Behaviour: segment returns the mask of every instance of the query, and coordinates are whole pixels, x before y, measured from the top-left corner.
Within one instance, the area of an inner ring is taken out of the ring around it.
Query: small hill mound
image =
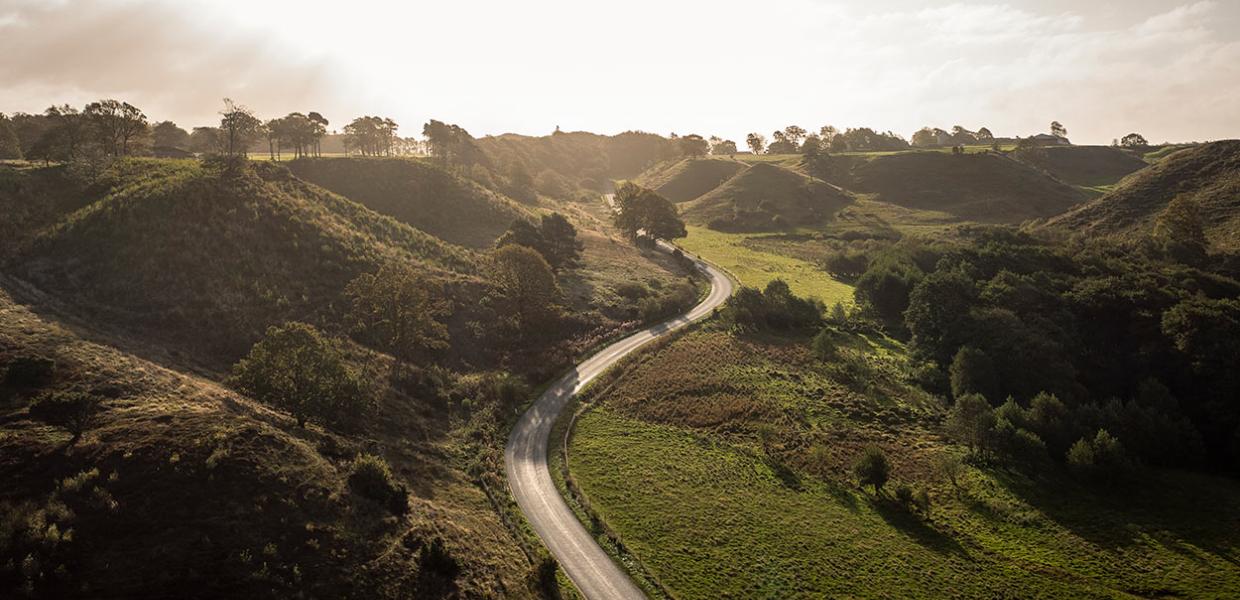
[[[198,356],[211,356],[230,362],[244,352],[270,323],[291,319],[307,319],[332,308],[345,285],[360,273],[374,271],[384,261],[395,260],[437,273],[472,272],[473,254],[325,190],[298,180],[280,166],[258,162],[235,171],[221,170],[193,162],[129,161],[111,175],[116,179],[110,193],[41,232],[12,259],[7,269],[80,308],[105,310],[114,322],[171,342]]]
[[[729,179],[745,168],[745,164],[738,160],[709,159],[686,159],[670,165],[666,168],[646,174],[637,181],[641,186],[654,190],[667,199],[675,203],[687,202],[703,196],[723,184]]]
[[[1045,148],[1046,158],[1042,166],[1054,176],[1070,184],[1087,187],[1111,185],[1130,174],[1148,166],[1144,160],[1131,152],[1119,148],[1103,146],[1056,146]]]
[[[1047,217],[1064,212],[1083,200],[1083,193],[1035,169],[1003,156],[991,153],[958,155],[939,152],[907,152],[898,154],[862,157],[852,162],[839,183],[851,191],[874,194],[877,200],[909,208],[944,212],[964,220],[994,223],[1019,223],[1028,219]]]
[[[706,195],[684,205],[682,211],[686,220],[722,231],[773,231],[793,227],[817,225],[829,219],[836,211],[852,202],[852,198],[834,186],[769,163],[758,163],[749,167]]]
[[[323,159],[301,159],[290,162],[288,167],[298,177],[346,197],[375,211],[417,228],[449,242],[475,248],[489,248],[515,219],[528,215],[527,211],[511,200],[426,162],[399,158],[327,158]]]
[[[1125,179],[1111,192],[1049,222],[1048,226],[1094,235],[1144,235],[1152,231],[1155,220],[1171,200],[1180,195],[1191,196],[1200,206],[1206,234],[1213,247],[1224,250],[1240,250],[1240,140],[1229,140],[1200,145],[1177,152]]]

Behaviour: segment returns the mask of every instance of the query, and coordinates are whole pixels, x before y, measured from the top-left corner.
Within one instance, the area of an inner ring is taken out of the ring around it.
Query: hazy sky
[[[422,2],[211,0],[0,0],[0,112],[40,111],[54,102],[80,104],[106,96],[129,100],[155,120],[170,118],[185,126],[212,123],[226,95],[266,116],[319,109],[337,127],[360,113],[392,116],[412,135],[428,117],[459,123],[476,136],[509,132],[544,135],[555,127],[611,133],[631,129],[743,138],[746,131],[768,132],[792,123],[814,129],[825,124],[891,129],[907,137],[921,125],[987,127],[999,135],[1028,135],[1059,119],[1077,143],[1105,143],[1135,129],[1154,141],[1240,137],[1240,1],[1141,0],[869,1],[751,0],[591,2],[587,0]]]

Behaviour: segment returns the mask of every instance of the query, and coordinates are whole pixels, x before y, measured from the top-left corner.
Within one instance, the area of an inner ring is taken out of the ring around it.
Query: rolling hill
[[[689,158],[668,165],[664,168],[654,168],[635,181],[644,187],[654,190],[672,202],[679,203],[690,201],[703,196],[721,185],[747,167],[744,163],[732,160],[708,158]]]
[[[685,221],[724,231],[773,231],[796,227],[817,225],[827,220],[837,211],[852,201],[850,196],[831,185],[805,176],[797,172],[767,163],[758,163],[747,168],[712,191],[681,206]]]
[[[489,248],[515,219],[529,216],[528,211],[512,200],[424,161],[397,158],[301,159],[288,163],[288,168],[298,177],[353,200],[375,211],[422,230],[448,242],[475,248]]]
[[[1207,237],[1215,250],[1240,250],[1240,140],[1229,140],[1195,146],[1172,154],[1147,168],[1125,179],[1108,194],[1088,202],[1065,214],[1050,220],[1046,225],[1090,235],[1141,236],[1152,231],[1155,220],[1171,200],[1181,195],[1187,195],[1199,203]]]
[[[872,194],[875,200],[913,209],[939,211],[963,220],[993,223],[1019,223],[1028,219],[1052,216],[1063,212],[1084,200],[1084,194],[1071,186],[1017,161],[993,153],[957,155],[939,152],[905,152],[889,155],[863,156],[832,156],[829,180],[853,192]]]
[[[360,273],[375,271],[382,262],[399,261],[438,275],[467,274],[475,270],[472,253],[296,178],[279,165],[255,163],[233,173],[190,161],[124,160],[101,180],[109,183],[101,199],[89,203],[41,230],[9,260],[6,269],[86,314],[167,340],[192,355],[232,363],[269,325],[286,320],[311,318],[333,308],[345,285]]]
[[[1149,165],[1140,156],[1124,149],[1105,146],[1053,146],[1045,148],[1045,161],[1041,166],[1054,176],[1073,185],[1088,187],[1102,186],[1114,184],[1124,177]]]

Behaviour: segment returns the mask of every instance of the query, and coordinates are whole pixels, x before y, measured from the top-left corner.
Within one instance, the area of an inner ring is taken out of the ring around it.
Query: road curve
[[[550,432],[558,416],[570,399],[592,379],[623,358],[645,344],[708,316],[733,293],[733,283],[723,272],[695,257],[690,256],[698,268],[710,278],[712,288],[708,296],[686,314],[642,330],[608,346],[578,365],[551,385],[521,417],[512,430],[505,451],[505,467],[511,492],[528,521],[579,590],[588,600],[641,599],[645,596],[623,570],[602,549],[579,521],[560,495],[551,477],[547,459]],[[672,246],[660,241],[660,248],[671,252]]]

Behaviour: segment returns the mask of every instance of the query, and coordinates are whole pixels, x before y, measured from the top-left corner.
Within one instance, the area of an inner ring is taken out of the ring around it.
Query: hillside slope
[[[721,185],[747,167],[744,163],[732,160],[705,158],[694,159],[688,158],[671,164],[661,169],[652,169],[636,180],[639,185],[654,190],[667,199],[676,203],[691,201],[708,193]]]
[[[749,167],[709,193],[682,206],[685,221],[724,231],[769,231],[820,224],[852,201],[851,197],[832,186],[778,166],[766,163],[758,163]]]
[[[1085,199],[1082,193],[1038,170],[1008,158],[993,153],[957,155],[938,152],[908,152],[889,155],[832,157],[830,180],[851,191],[872,194],[876,200],[908,208],[938,211],[950,214],[960,219],[994,223],[1019,223],[1028,219],[1052,216],[1063,212]]]
[[[9,261],[8,270],[98,319],[157,336],[196,355],[232,362],[271,324],[290,319],[309,319],[333,306],[347,282],[387,261],[399,261],[440,275],[473,271],[473,254],[289,175],[287,170],[271,164],[253,164],[237,172],[225,172],[195,162],[127,161],[115,168],[110,192],[45,229]]]
[[[1073,185],[1089,187],[1111,185],[1128,175],[1149,166],[1138,154],[1119,148],[1106,146],[1053,146],[1045,148],[1045,161],[1041,166],[1054,176]]]
[[[1050,221],[1046,225],[1091,235],[1144,235],[1152,231],[1155,220],[1171,200],[1180,195],[1187,195],[1199,203],[1206,234],[1213,247],[1222,250],[1240,250],[1240,140],[1229,140],[1200,145],[1177,152],[1124,180],[1111,192]]]
[[[426,162],[399,158],[329,158],[325,159],[300,159],[288,163],[288,167],[296,176],[449,242],[475,248],[489,248],[516,218],[528,217],[528,211],[511,200]]]
[[[608,179],[634,177],[657,162],[676,156],[674,146],[669,140],[658,135],[635,131],[630,131],[611,136],[607,136],[584,132],[559,132],[546,136],[530,136],[511,134],[484,137],[476,141],[494,165],[522,164],[533,176],[549,170],[586,189],[603,190]]]

